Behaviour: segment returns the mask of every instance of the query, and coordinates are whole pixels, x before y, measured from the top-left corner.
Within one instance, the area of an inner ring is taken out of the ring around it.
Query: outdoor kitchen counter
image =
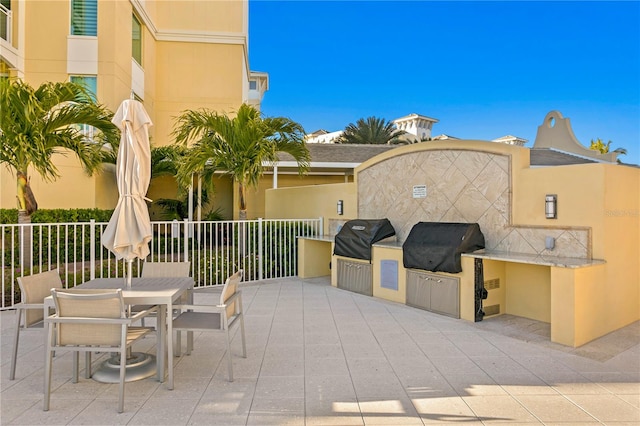
[[[562,257],[543,255],[537,255],[520,253],[498,252],[483,250],[479,250],[471,253],[463,253],[462,257],[469,257],[507,262],[528,264],[546,266],[566,268],[581,268],[605,264],[605,260]]]
[[[319,235],[311,237],[298,237],[298,276],[301,278],[311,278],[331,275],[331,267],[330,269],[332,251],[335,235]]]
[[[472,268],[476,259],[482,259],[483,265],[485,287],[488,291],[488,298],[483,301],[483,308],[492,315],[499,314],[509,314],[550,323],[551,341],[573,347],[579,346],[600,336],[602,332],[593,326],[594,322],[593,313],[603,297],[603,289],[607,287],[604,279],[607,262],[599,259],[586,259],[480,250],[462,255],[463,268]]]
[[[304,236],[298,237],[298,239],[303,240],[321,241],[326,242],[334,242],[335,236],[336,235],[319,235],[315,236]]]
[[[403,243],[404,242],[396,241],[382,241],[375,243],[371,246],[376,247],[381,247],[395,249],[402,249]]]

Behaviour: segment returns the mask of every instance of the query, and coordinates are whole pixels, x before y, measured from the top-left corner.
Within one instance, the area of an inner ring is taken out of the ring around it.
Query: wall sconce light
[[[545,217],[548,219],[557,219],[557,194],[547,194],[545,197]]]
[[[338,200],[337,205],[337,214],[339,215],[343,215],[343,200]]]

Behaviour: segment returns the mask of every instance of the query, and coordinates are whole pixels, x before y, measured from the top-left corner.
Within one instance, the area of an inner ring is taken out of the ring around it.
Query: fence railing
[[[238,269],[244,269],[244,281],[290,277],[297,275],[297,237],[318,235],[322,233],[322,219],[264,219],[241,221],[186,221],[152,222],[153,238],[149,245],[151,253],[146,260],[172,262],[191,261],[191,272],[197,287],[211,286],[223,284],[227,277]],[[18,224],[0,224],[0,238],[3,267],[0,274],[2,284],[2,308],[9,307],[20,300],[19,289],[15,278],[55,268],[59,270],[65,287],[72,287],[94,278],[124,277],[127,266],[124,260],[117,260],[114,254],[102,245],[101,238],[107,223],[91,221],[75,223]],[[135,259],[132,265],[132,276],[140,276],[142,260]]]

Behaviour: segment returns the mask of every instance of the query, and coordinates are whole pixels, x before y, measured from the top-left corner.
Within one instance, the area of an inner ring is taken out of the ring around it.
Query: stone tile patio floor
[[[70,355],[55,357],[51,410],[43,413],[43,330],[33,330],[22,333],[16,381],[8,381],[14,311],[2,312],[0,420],[1,425],[67,424],[190,425],[340,425],[505,424],[640,425],[640,322],[635,323],[575,350],[549,342],[549,325],[506,315],[474,324],[330,287],[326,278],[304,280],[293,278],[242,285],[246,316],[248,358],[241,358],[238,335],[232,344],[235,382],[227,382],[223,335],[197,334],[194,354],[177,359],[174,391],[152,378],[126,384],[125,413],[117,414],[117,385],[99,383],[81,377],[79,383],[72,385]],[[155,352],[155,336],[151,336],[134,350]],[[205,290],[196,294],[196,300],[214,300],[215,295]],[[102,359],[94,356],[94,365]]]

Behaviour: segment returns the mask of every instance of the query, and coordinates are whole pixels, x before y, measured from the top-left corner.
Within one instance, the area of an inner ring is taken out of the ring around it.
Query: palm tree
[[[602,154],[606,154],[610,152],[610,146],[612,142],[608,141],[606,144],[598,137],[594,142],[593,138],[590,142],[590,146],[589,149],[597,151]],[[628,151],[624,148],[618,148],[613,151],[619,155],[626,155]],[[622,163],[618,158],[617,161],[618,163]]]
[[[360,118],[355,124],[351,123],[347,126],[337,142],[345,144],[392,144],[400,142],[399,137],[407,132],[398,130],[393,123],[382,118],[371,116],[366,119]]]
[[[185,147],[176,145],[167,145],[159,147],[151,146],[151,180],[161,177],[168,176],[176,177],[179,165],[184,159],[187,151]],[[189,215],[188,206],[188,198],[187,189],[178,184],[178,198],[171,199],[167,198],[160,198],[153,201],[153,203],[161,208],[164,213],[160,216],[164,220],[181,220]],[[202,192],[202,201],[205,205],[208,201],[208,192],[206,188]],[[196,204],[193,208],[197,208],[197,199]]]
[[[250,105],[242,104],[233,118],[210,110],[186,111],[177,119],[177,127],[174,133],[176,144],[186,145],[190,140],[195,140],[184,161],[179,167],[178,178],[183,185],[190,185],[193,174],[198,174],[206,181],[211,182],[215,172],[219,171],[231,176],[238,185],[239,191],[239,218],[245,221],[247,209],[245,192],[248,187],[257,187],[265,168],[278,161],[278,152],[288,153],[296,160],[300,174],[304,174],[309,169],[310,155],[304,141],[304,130],[301,125],[285,117],[262,117],[260,112]]]
[[[19,223],[29,223],[31,214],[37,210],[37,203],[30,186],[29,171],[36,171],[44,180],[53,181],[59,177],[59,173],[52,159],[53,154],[60,153],[68,150],[75,153],[86,173],[91,175],[98,170],[106,155],[102,144],[109,143],[116,148],[118,143],[118,128],[111,123],[112,113],[102,106],[95,103],[87,90],[78,84],[67,82],[46,82],[35,90],[29,85],[19,80],[3,79],[0,83],[0,162],[16,173],[17,182],[17,195],[19,214]],[[82,125],[91,126],[96,130],[91,140],[82,129]]]

